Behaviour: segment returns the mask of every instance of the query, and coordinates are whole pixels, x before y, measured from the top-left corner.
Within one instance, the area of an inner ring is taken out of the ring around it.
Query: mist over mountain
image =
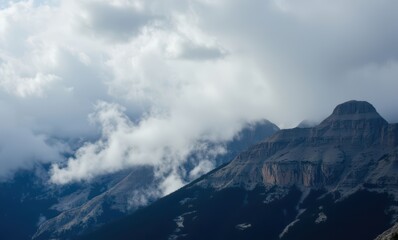
[[[37,165],[34,171],[28,170],[20,171],[12,180],[0,184],[1,200],[0,209],[3,215],[0,215],[0,239],[46,239],[50,238],[64,239],[94,230],[104,224],[133,212],[137,209],[145,206],[163,196],[159,180],[153,174],[154,170],[148,166],[136,167],[98,177],[88,182],[77,183],[60,186],[49,183],[48,165]],[[268,121],[262,121],[247,126],[235,136],[233,140],[225,143],[225,153],[214,158],[210,167],[222,165],[251,145],[264,139],[278,130],[277,126]],[[196,178],[207,169],[199,169],[196,161],[197,157],[188,158],[183,170],[186,176],[186,181],[189,182]],[[19,231],[13,231],[15,225],[19,225]]]
[[[304,237],[304,228],[295,228],[305,221],[297,216],[298,197],[314,199],[309,205],[330,209],[317,213],[321,227],[325,219],[335,221],[329,212],[342,213],[353,204],[358,207],[355,211],[363,212],[372,206],[384,206],[390,199],[390,189],[385,197],[370,191],[371,186],[395,186],[394,152],[397,113],[398,90],[398,2],[394,0],[373,1],[279,0],[33,0],[0,0],[0,238],[12,239],[41,238],[65,238],[90,232],[113,220],[121,218],[155,202],[230,160],[235,160],[196,183],[195,188],[210,190],[200,202],[205,206],[212,204],[212,191],[216,189],[221,202],[223,194],[233,189],[237,207],[241,197],[250,191],[264,213],[279,216],[265,228],[276,232],[261,232],[273,237],[287,221],[292,224],[283,235],[296,234]],[[243,236],[259,222],[268,221],[262,218],[235,224],[231,237]],[[379,209],[374,208],[375,228],[365,226],[364,236],[370,236],[387,226]],[[279,195],[281,202],[262,208],[262,195]],[[182,237],[173,220],[160,226],[177,231],[166,238]],[[319,206],[317,194],[333,196]],[[345,197],[349,200],[346,206],[333,203]],[[284,129],[266,141],[264,137],[279,129]],[[189,226],[180,219],[189,217],[177,215],[178,225]],[[366,190],[357,193],[357,184],[366,184]],[[283,212],[267,212],[289,205]],[[361,206],[360,197],[370,200]],[[327,233],[334,225],[318,231]],[[330,115],[331,110],[339,103],[343,103]],[[361,226],[371,224],[361,218]],[[229,215],[230,225],[237,219]],[[252,216],[252,210],[241,214]],[[341,233],[348,231],[340,224]],[[13,231],[18,225],[21,231]]]
[[[157,168],[172,167],[156,174],[165,174],[164,178],[175,179],[175,186],[181,186],[182,180],[172,173],[186,156],[203,148],[202,142],[212,141],[216,143],[229,140],[248,123],[268,119],[283,129],[297,126],[302,119],[316,120],[324,118],[328,113],[327,109],[349,99],[364,99],[373,103],[388,121],[396,122],[398,118],[395,108],[398,66],[395,44],[398,40],[397,27],[397,1],[374,2],[369,0],[349,2],[341,0],[333,2],[306,0],[300,4],[293,1],[268,0],[264,1],[220,1],[197,0],[182,3],[174,0],[82,0],[12,0],[0,2],[0,129],[3,133],[0,137],[0,179],[8,178],[19,169],[30,169],[37,163],[52,163],[52,181],[61,184],[81,181],[145,163]],[[81,150],[69,146],[69,142],[80,142]],[[66,152],[71,158],[64,158]]]
[[[165,197],[127,217],[105,226],[81,239],[107,239],[111,237],[115,239],[200,239],[315,239],[374,239],[394,224],[398,219],[397,209],[398,177],[397,171],[398,149],[398,124],[390,124],[382,118],[371,104],[361,101],[350,101],[337,106],[331,115],[315,127],[280,130],[270,137],[244,151],[229,163],[220,167],[181,189]]]

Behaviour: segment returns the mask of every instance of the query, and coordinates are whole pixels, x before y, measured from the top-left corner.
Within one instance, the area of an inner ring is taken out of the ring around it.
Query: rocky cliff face
[[[372,171],[375,170],[378,163],[387,153],[392,155],[392,149],[396,144],[397,129],[395,125],[389,125],[377,112],[373,106],[366,102],[350,101],[336,107],[331,116],[330,116],[317,126],[309,129],[306,133],[302,134],[301,142],[297,141],[297,146],[287,147],[272,156],[263,163],[262,170],[263,182],[267,185],[292,185],[296,184],[306,187],[337,187],[351,187],[363,183]],[[274,141],[281,141],[276,135]],[[296,135],[292,129],[293,135]]]
[[[389,124],[380,116],[372,105],[366,102],[358,101],[350,101],[337,106],[331,115],[318,125],[311,128],[298,128],[281,130],[266,140],[252,147],[247,151],[242,153],[228,165],[211,175],[207,180],[203,180],[199,185],[221,188],[236,186],[242,186],[251,189],[259,185],[274,186],[290,186],[294,185],[303,187],[350,188],[361,185],[365,182],[392,184],[398,183],[398,177],[395,173],[396,155],[394,150],[397,145],[398,128],[397,124]]]

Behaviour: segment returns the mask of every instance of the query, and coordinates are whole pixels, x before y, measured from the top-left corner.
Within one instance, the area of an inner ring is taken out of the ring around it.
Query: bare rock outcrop
[[[367,102],[361,101],[350,101],[339,105],[335,108],[332,114],[318,125],[311,128],[298,128],[282,130],[237,156],[232,162],[208,176],[206,180],[200,181],[198,185],[220,188],[239,186],[252,189],[259,185],[274,186],[289,186],[294,185],[302,187],[335,189],[336,188],[352,188],[366,183],[379,184],[397,184],[398,177],[397,170],[398,166],[396,148],[398,144],[398,124],[390,124],[382,118],[373,106]]]

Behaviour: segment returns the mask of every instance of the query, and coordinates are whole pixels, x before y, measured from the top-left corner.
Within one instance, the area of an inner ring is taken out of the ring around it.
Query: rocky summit
[[[129,216],[111,224],[107,225],[83,239],[165,239],[308,239],[349,239],[372,240],[394,225],[398,218],[398,124],[388,124],[370,103],[362,101],[349,101],[337,106],[329,117],[316,126],[281,130],[241,153],[229,163],[218,168],[185,187],[145,208]]]
[[[372,105],[366,102],[358,101],[350,101],[337,106],[331,115],[318,125],[312,128],[298,128],[281,130],[266,140],[254,146],[241,154],[229,164],[196,184],[213,187],[217,189],[235,186],[251,189],[262,185],[271,186],[275,185],[279,186],[322,187],[330,189],[337,188],[341,189],[358,187],[365,183],[380,184],[387,183],[380,177],[390,173],[388,182],[397,183],[398,178],[393,177],[394,166],[386,164],[387,158],[390,160],[396,157],[396,148],[398,137],[397,124],[389,124],[380,116]]]

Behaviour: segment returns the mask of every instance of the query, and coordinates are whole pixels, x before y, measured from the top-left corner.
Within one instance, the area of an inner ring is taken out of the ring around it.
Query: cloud
[[[192,169],[189,173],[189,175],[190,179],[196,179],[206,173],[210,171],[215,167],[213,162],[206,160],[199,162],[199,164]]]
[[[121,1],[105,1],[91,0],[89,1],[83,1],[79,3],[75,2],[76,6],[74,6],[80,10],[75,15],[80,32],[83,34],[91,33],[94,38],[104,38],[110,42],[117,41],[125,41],[135,36],[140,30],[145,25],[156,20],[156,16],[154,16],[149,12],[142,8],[142,4],[138,4],[137,2]]]
[[[162,197],[163,193],[158,191],[159,190],[155,187],[151,187],[149,188],[137,190],[132,190],[131,192],[131,196],[127,201],[128,208],[132,208],[131,209],[127,209],[128,211],[132,209],[136,209],[143,206],[147,206],[148,204],[149,203],[155,199],[158,199],[161,195]]]
[[[42,96],[45,91],[49,86],[52,82],[57,80],[56,76],[49,74],[45,74],[38,72],[33,76],[29,76],[23,77],[16,73],[19,72],[23,72],[23,69],[16,70],[12,68],[16,66],[5,63],[0,65],[0,82],[0,87],[6,91],[20,97],[37,96]]]
[[[168,0],[67,0],[47,1],[29,0],[0,4],[0,98],[5,109],[13,109],[12,119],[27,119],[26,121],[0,120],[3,127],[12,122],[14,127],[7,128],[11,136],[25,136],[32,144],[20,144],[19,153],[24,155],[11,163],[7,158],[0,158],[0,167],[7,166],[1,175],[18,168],[30,166],[37,159],[54,162],[51,174],[53,182],[62,183],[84,180],[103,174],[134,166],[149,165],[154,168],[164,194],[213,167],[212,159],[222,152],[222,143],[234,136],[245,124],[267,118],[282,127],[293,127],[304,119],[319,120],[328,115],[336,104],[351,99],[370,100],[390,122],[398,119],[394,104],[398,99],[393,89],[398,89],[397,72],[398,49],[394,46],[398,40],[396,11],[398,4],[394,1],[324,1],[306,0],[299,3],[292,0],[217,1],[201,0],[186,1]],[[77,148],[73,157],[60,161],[59,156],[63,151],[58,144],[48,144],[52,142],[67,142]],[[188,160],[194,163],[193,171],[187,173],[183,166]],[[0,148],[8,148],[6,137],[1,137]]]
[[[20,127],[22,122],[29,120],[21,118],[14,110],[8,108],[6,104],[0,101],[0,115],[2,116],[0,128],[1,135],[0,142],[0,157],[1,161],[0,176],[0,180],[4,180],[9,178],[13,172],[21,168],[21,167],[26,169],[32,167],[35,162],[47,163],[55,161],[61,161],[62,159],[59,153],[65,150],[64,146],[56,144],[52,144],[48,136],[43,135],[32,132],[27,123],[23,124],[26,127]]]

